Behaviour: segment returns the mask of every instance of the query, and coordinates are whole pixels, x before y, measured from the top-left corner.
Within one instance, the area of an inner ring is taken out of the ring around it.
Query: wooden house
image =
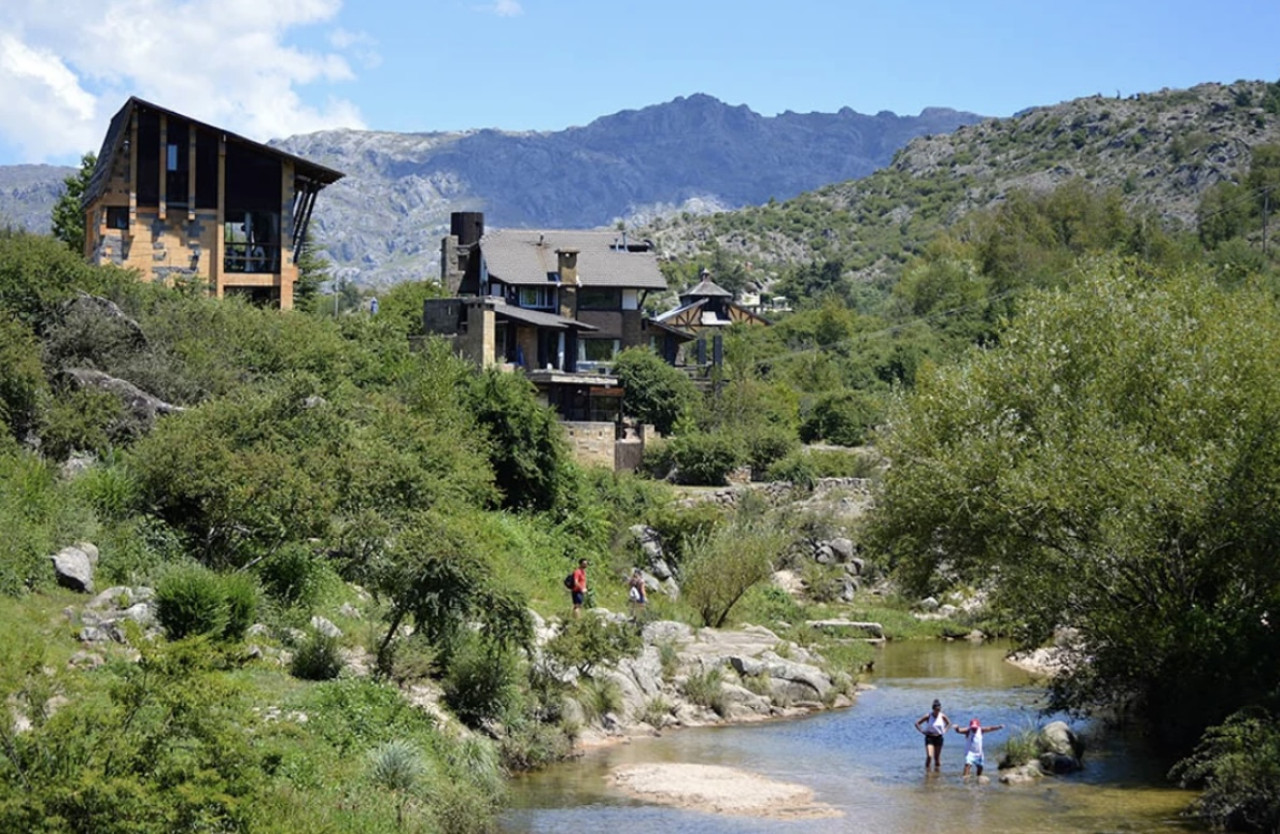
[[[112,263],[137,270],[144,280],[202,285],[215,295],[242,294],[257,303],[291,309],[300,253],[318,192],[342,177],[342,173],[131,96],[112,120],[81,203],[86,215],[86,256],[94,263]]]

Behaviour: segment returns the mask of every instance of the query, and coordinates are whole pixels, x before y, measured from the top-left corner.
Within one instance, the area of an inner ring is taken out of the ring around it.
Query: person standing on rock
[[[940,755],[943,745],[945,734],[952,724],[949,719],[941,710],[941,701],[934,699],[931,711],[920,718],[915,723],[915,728],[924,735],[926,758],[925,768],[928,772],[932,761],[933,771],[938,772],[940,768]]]
[[[963,775],[966,779],[970,774],[971,768],[976,768],[976,777],[981,778],[983,773],[984,766],[983,745],[983,736],[985,732],[991,732],[1003,729],[1003,725],[994,725],[983,727],[978,718],[972,718],[967,728],[959,726],[955,726],[955,731],[966,736],[966,751]]]
[[[579,619],[587,590],[586,569],[590,563],[584,558],[579,560],[578,567],[572,572],[570,589],[573,608],[572,616]]]
[[[628,581],[628,595],[634,621],[639,622],[643,614],[647,600],[647,592],[643,575],[639,567],[635,567]]]

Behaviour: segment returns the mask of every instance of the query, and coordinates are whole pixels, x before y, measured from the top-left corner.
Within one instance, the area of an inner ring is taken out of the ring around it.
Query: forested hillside
[[[1231,85],[1205,84],[1186,90],[1167,90],[1123,98],[1093,97],[1030,109],[1009,119],[991,119],[944,134],[912,140],[887,167],[863,179],[830,185],[790,200],[702,217],[690,215],[655,221],[641,233],[653,237],[667,256],[677,261],[714,262],[733,277],[726,285],[748,280],[767,288],[801,268],[824,267],[862,299],[868,286],[881,299],[913,255],[918,255],[942,228],[963,234],[955,225],[972,210],[998,205],[1013,192],[1042,195],[1067,182],[1079,180],[1095,191],[1115,191],[1125,209],[1170,230],[1195,230],[1203,201],[1216,198],[1215,186],[1245,183],[1254,148],[1280,141],[1280,84],[1241,81]]]

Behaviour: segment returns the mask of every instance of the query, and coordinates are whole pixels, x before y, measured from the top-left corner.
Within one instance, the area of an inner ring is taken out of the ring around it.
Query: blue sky
[[[648,0],[644,3],[574,0],[5,0],[0,27],[0,164],[27,162],[73,163],[83,151],[96,149],[112,113],[132,94],[261,140],[331,127],[420,132],[490,127],[514,130],[559,130],[623,109],[644,107],[701,91],[768,116],[787,110],[917,113],[926,106],[948,106],[994,116],[1092,94],[1116,95],[1244,79],[1279,80],[1280,3],[1270,0],[1075,2],[791,0]]]

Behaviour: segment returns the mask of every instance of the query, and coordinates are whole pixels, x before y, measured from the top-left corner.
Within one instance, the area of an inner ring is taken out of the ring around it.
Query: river
[[[1026,674],[1004,661],[1005,646],[905,641],[880,648],[874,672],[863,681],[876,687],[860,694],[854,707],[794,720],[740,726],[683,730],[590,752],[584,758],[513,780],[512,807],[503,817],[504,832],[604,831],[613,834],[671,832],[788,832],[792,834],[863,831],[885,834],[924,832],[1047,832],[1185,832],[1193,830],[1177,818],[1193,795],[1168,786],[1161,767],[1120,738],[1092,734],[1083,772],[1065,777],[1049,777],[1033,785],[1008,786],[997,783],[995,764],[1007,732],[1036,725],[1043,693]],[[639,803],[607,786],[605,775],[618,764],[682,762],[731,766],[784,782],[808,785],[821,801],[843,812],[840,818],[778,821],[717,815]],[[986,735],[989,785],[963,782],[963,737],[952,732],[944,746],[941,775],[924,774],[923,740],[911,725],[937,696],[953,723],[979,717],[984,725],[1005,724],[1005,731]],[[1089,725],[1076,725],[1089,736]]]

